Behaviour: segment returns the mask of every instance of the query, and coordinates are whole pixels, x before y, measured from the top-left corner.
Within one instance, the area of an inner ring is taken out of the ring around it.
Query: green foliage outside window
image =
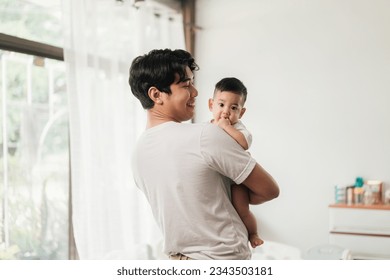
[[[0,259],[67,259],[69,239],[69,162],[68,121],[65,71],[63,62],[8,51],[0,50],[0,210]],[[62,47],[62,37],[59,7],[59,1],[44,1],[48,6],[40,7],[39,1],[0,0],[0,32],[27,39]]]

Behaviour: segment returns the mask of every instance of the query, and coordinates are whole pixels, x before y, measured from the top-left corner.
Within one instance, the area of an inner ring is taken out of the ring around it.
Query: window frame
[[[60,61],[64,61],[64,53],[63,48],[58,47],[42,43],[21,38],[1,33],[0,32],[0,49],[5,50],[46,58],[54,59]],[[73,224],[72,219],[72,194],[71,171],[71,160],[70,153],[71,145],[69,140],[69,187],[68,212],[69,218],[68,233],[69,241],[68,252],[68,256],[70,260],[75,260],[79,258],[74,238]]]

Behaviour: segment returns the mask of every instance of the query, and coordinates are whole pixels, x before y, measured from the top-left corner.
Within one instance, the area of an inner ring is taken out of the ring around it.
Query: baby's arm
[[[221,118],[218,122],[217,124],[227,133],[234,139],[235,139],[237,143],[243,147],[243,149],[247,150],[249,147],[246,139],[243,133],[242,133],[233,126],[231,125],[229,120],[227,119],[223,119]]]

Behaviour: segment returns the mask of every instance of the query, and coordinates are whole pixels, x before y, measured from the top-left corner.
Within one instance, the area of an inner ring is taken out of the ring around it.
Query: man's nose
[[[191,95],[194,97],[198,96],[198,90],[193,86],[192,85]]]

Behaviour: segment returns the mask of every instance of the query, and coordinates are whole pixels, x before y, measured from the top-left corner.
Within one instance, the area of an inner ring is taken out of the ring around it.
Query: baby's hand
[[[217,123],[217,125],[223,129],[227,128],[226,127],[231,125],[231,123],[229,119],[220,118]]]

